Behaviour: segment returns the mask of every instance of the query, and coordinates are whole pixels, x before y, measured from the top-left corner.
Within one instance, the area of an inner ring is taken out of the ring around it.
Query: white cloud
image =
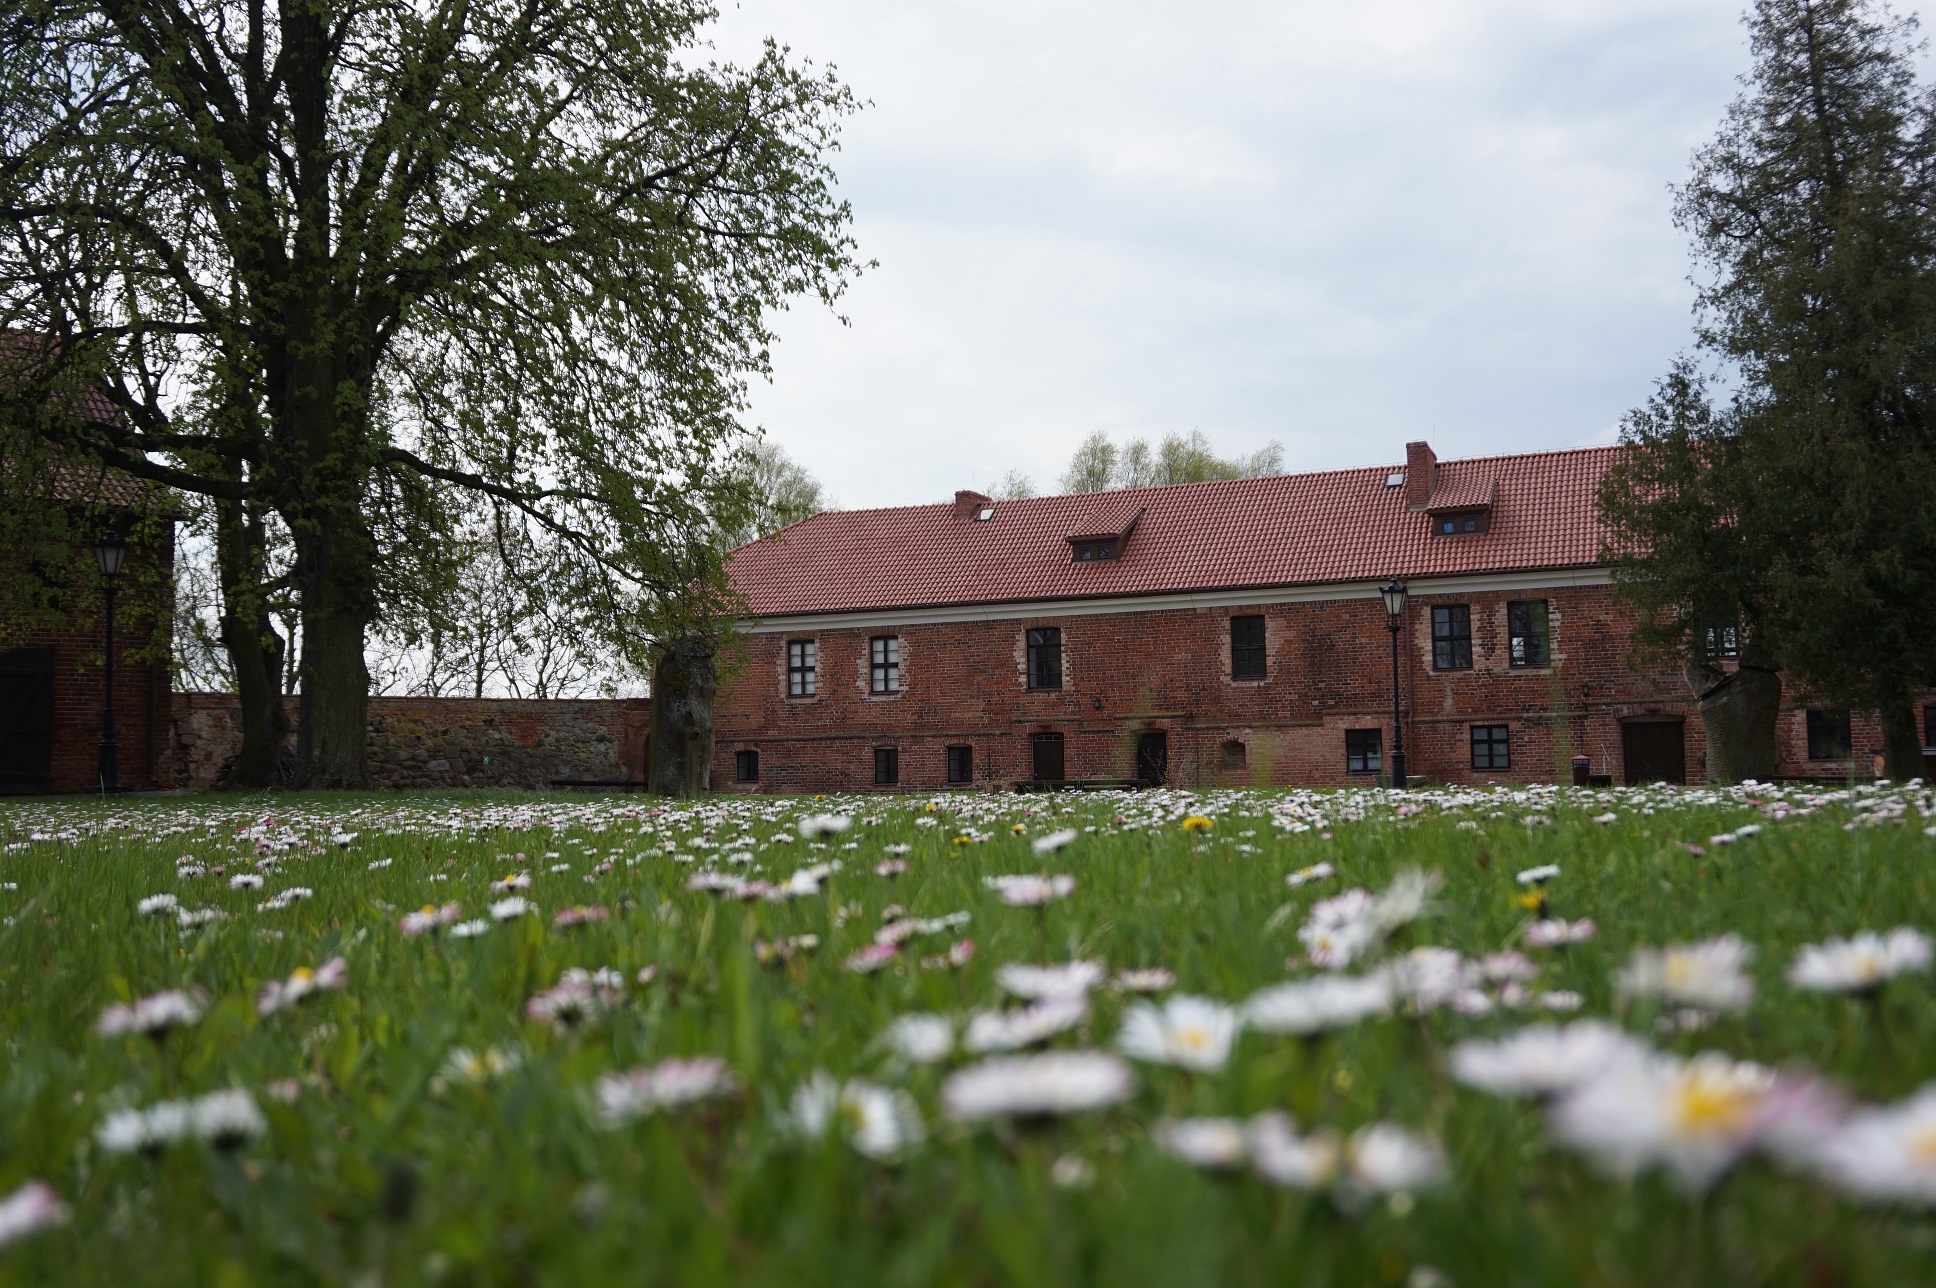
[[[766,34],[838,72],[871,106],[850,124],[837,163],[864,253],[881,261],[842,303],[851,327],[802,302],[781,318],[774,384],[755,389],[755,418],[850,506],[935,500],[1018,467],[1049,484],[1086,433],[1157,434],[1199,427],[1229,453],[1279,439],[1296,469],[1395,461],[1408,438],[1429,437],[1443,456],[1560,447],[1601,439],[1689,339],[1686,240],[1670,225],[1668,188],[1715,126],[1748,60],[1737,0],[1360,0],[1230,0],[1202,7],[1142,0],[741,0],[717,29],[721,53],[744,59]]]

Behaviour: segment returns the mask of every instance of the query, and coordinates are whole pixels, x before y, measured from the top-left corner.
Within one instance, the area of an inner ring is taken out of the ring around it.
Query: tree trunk
[[[299,746],[305,786],[316,788],[353,788],[367,785],[367,728],[370,679],[364,656],[365,631],[370,617],[367,579],[326,542],[316,542],[302,557],[305,564],[302,652],[302,686],[299,707]]]
[[[709,644],[694,637],[674,642],[662,651],[653,675],[651,726],[647,786],[652,793],[673,796],[691,796],[710,792],[710,773],[714,744],[713,703],[716,686],[713,650]]]
[[[1912,700],[1904,698],[1883,704],[1880,713],[1886,776],[1898,783],[1925,776],[1921,739],[1916,724],[1916,711]]]
[[[222,597],[221,637],[236,681],[241,717],[241,742],[225,781],[226,788],[247,790],[282,785],[286,777],[282,763],[288,725],[281,693],[285,643],[272,627],[260,589],[266,542],[261,520],[236,503],[223,501],[216,506],[216,550]]]
[[[1710,785],[1731,785],[1751,778],[1764,781],[1774,778],[1778,761],[1776,726],[1781,696],[1781,681],[1778,671],[1743,663],[1732,674],[1707,661],[1689,661],[1684,664],[1684,676],[1697,697],[1707,745],[1706,772]]]

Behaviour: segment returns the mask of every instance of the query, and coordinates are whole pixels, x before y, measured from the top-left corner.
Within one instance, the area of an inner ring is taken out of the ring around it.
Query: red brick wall
[[[124,789],[144,789],[169,785],[168,766],[170,672],[165,657],[170,624],[166,610],[157,612],[150,592],[139,589],[141,583],[172,584],[172,523],[168,539],[158,545],[131,547],[118,582],[115,645],[114,710],[119,784]],[[52,792],[97,791],[105,693],[103,667],[104,621],[102,585],[91,549],[77,549],[72,621],[65,631],[34,633],[20,647],[54,650]],[[160,650],[160,657],[137,660],[135,654]]]
[[[1136,731],[1160,728],[1168,733],[1170,781],[1182,785],[1341,784],[1370,778],[1346,773],[1343,730],[1380,727],[1390,741],[1391,639],[1380,600],[1360,600],[750,635],[746,666],[722,687],[714,786],[734,789],[734,751],[760,750],[763,791],[871,787],[874,746],[898,746],[903,787],[933,787],[945,782],[945,746],[974,745],[977,781],[1031,777],[1029,734],[1042,729],[1064,733],[1069,778],[1133,778]],[[1683,683],[1674,675],[1635,675],[1626,665],[1627,630],[1605,586],[1411,598],[1411,638],[1401,663],[1407,695],[1410,771],[1440,782],[1564,780],[1576,752],[1590,756],[1594,773],[1622,774],[1620,721],[1630,716],[1686,716],[1687,773],[1698,782],[1704,747]],[[1518,598],[1544,598],[1549,604],[1554,663],[1548,668],[1514,669],[1507,662],[1506,603]],[[1440,673],[1431,666],[1430,607],[1462,602],[1471,608],[1473,668]],[[1229,678],[1229,617],[1240,614],[1264,615],[1270,672],[1261,682]],[[1039,624],[1063,631],[1064,688],[1029,693],[1024,672],[1024,631]],[[1467,726],[1494,721],[1512,729],[1512,768],[1504,773],[1471,771]],[[885,697],[868,693],[867,640],[883,633],[901,637],[903,692]],[[808,700],[786,698],[785,642],[816,638],[820,653],[819,695]],[[1244,767],[1227,768],[1222,746],[1242,743]]]

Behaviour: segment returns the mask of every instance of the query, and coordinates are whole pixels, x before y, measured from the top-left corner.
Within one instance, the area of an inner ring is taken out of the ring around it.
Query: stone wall
[[[427,698],[371,698],[369,709],[369,763],[372,785],[387,787],[546,787],[558,779],[642,782],[651,705],[649,699],[555,700]],[[200,789],[218,786],[240,740],[238,698],[229,694],[174,694],[173,775],[176,785]],[[296,699],[288,698],[290,725],[296,723]]]

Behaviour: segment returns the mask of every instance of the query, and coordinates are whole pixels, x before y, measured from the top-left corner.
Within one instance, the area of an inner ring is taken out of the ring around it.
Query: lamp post
[[[108,531],[97,540],[94,547],[97,563],[104,579],[105,625],[104,701],[102,735],[99,752],[99,780],[103,795],[118,791],[118,758],[113,705],[114,675],[114,607],[118,576],[122,570],[127,550],[126,542],[116,532]]]
[[[1387,617],[1387,626],[1392,643],[1393,729],[1394,734],[1390,759],[1390,783],[1395,788],[1404,788],[1407,782],[1407,769],[1403,738],[1399,662],[1399,634],[1405,623],[1407,588],[1400,580],[1394,578],[1380,589]]]

